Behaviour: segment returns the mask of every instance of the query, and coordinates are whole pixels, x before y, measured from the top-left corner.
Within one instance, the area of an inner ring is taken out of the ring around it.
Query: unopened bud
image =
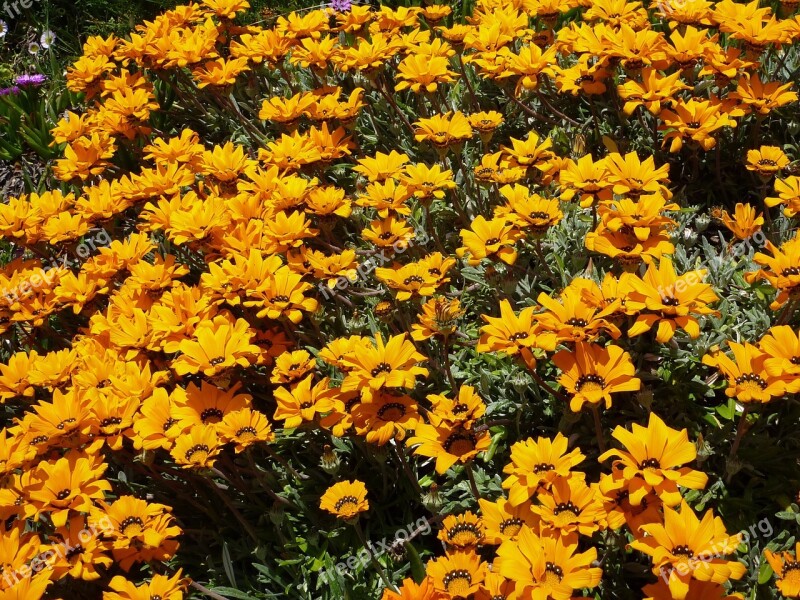
[[[336,474],[339,470],[341,462],[336,453],[335,453],[330,445],[325,445],[321,459],[321,468],[329,474],[332,475]]]

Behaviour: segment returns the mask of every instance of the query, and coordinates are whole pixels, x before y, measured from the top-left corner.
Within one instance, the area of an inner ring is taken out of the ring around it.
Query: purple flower
[[[30,75],[22,75],[16,78],[15,82],[17,86],[38,86],[43,84],[47,80],[47,76],[43,74],[34,74]]]
[[[0,97],[5,96],[18,94],[20,92],[20,88],[16,86],[5,88],[0,88]]]
[[[352,4],[351,0],[331,0],[329,6],[333,9],[338,12],[349,12],[352,8]]]

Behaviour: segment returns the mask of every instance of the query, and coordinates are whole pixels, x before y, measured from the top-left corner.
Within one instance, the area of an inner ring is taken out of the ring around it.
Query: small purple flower
[[[16,85],[21,87],[32,86],[40,86],[47,80],[47,76],[43,74],[33,74],[31,75],[22,75],[17,77],[15,81]]]
[[[338,12],[350,12],[352,8],[352,4],[351,0],[331,0],[329,6],[333,9]]]
[[[20,88],[16,86],[11,86],[13,87],[4,88],[0,88],[0,97],[5,96],[18,94],[20,92]]]

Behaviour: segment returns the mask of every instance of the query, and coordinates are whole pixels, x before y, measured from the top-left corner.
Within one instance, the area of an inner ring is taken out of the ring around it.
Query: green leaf
[[[235,600],[259,600],[255,597],[233,588],[225,587],[216,587],[211,589],[211,591],[225,596],[228,598]]]
[[[425,567],[419,555],[414,546],[410,542],[406,542],[405,545],[410,565],[412,577],[416,583],[420,583],[425,579],[426,573]]]
[[[227,542],[223,540],[222,554],[223,566],[227,577],[229,581],[233,587],[237,587],[237,585],[233,567],[229,549]]]
[[[758,584],[763,585],[769,582],[773,575],[773,570],[767,561],[764,561],[761,565],[759,570],[758,577]]]

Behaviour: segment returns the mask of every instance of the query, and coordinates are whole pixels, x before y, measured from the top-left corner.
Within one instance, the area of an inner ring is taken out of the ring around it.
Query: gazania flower
[[[351,414],[356,433],[364,436],[367,442],[383,446],[392,439],[400,442],[405,439],[407,431],[415,429],[420,418],[416,401],[406,395],[381,392],[372,396],[369,401],[359,403],[352,408]]]
[[[790,161],[781,148],[774,146],[762,146],[757,149],[748,150],[746,166],[748,170],[757,172],[762,177],[769,178],[777,174],[788,165]]]
[[[44,571],[27,577],[21,578],[13,586],[0,590],[0,600],[38,600],[44,596],[46,588],[52,583],[48,571]],[[9,577],[15,577],[12,573]]]
[[[445,190],[454,189],[458,186],[453,178],[453,172],[449,170],[443,170],[438,163],[430,167],[423,164],[409,164],[399,174],[399,180],[418,199],[424,201],[434,199],[442,199],[445,195]]]
[[[776,197],[768,197],[764,199],[765,206],[772,207],[782,204],[785,205],[783,212],[785,216],[791,218],[800,212],[800,177],[794,176],[790,176],[785,179],[776,179],[774,183],[774,191],[779,195]]]
[[[312,387],[314,375],[310,374],[290,389],[281,386],[275,390],[274,395],[278,405],[273,418],[284,422],[284,428],[297,428],[302,422],[312,422],[317,416],[332,411],[338,398],[338,390],[329,387],[329,380],[324,378]]]
[[[587,305],[583,302],[580,291],[575,286],[569,286],[562,291],[557,301],[542,291],[536,299],[546,310],[536,315],[536,319],[543,330],[552,332],[559,341],[593,341],[602,333],[607,332],[614,340],[620,336],[620,331],[614,324],[603,318],[605,313],[611,312],[608,308],[603,311],[599,311],[595,308]]]
[[[239,318],[233,323],[222,314],[210,322],[201,323],[195,332],[195,339],[182,341],[179,346],[181,354],[172,364],[173,368],[178,375],[201,372],[207,376],[213,376],[235,365],[250,366],[261,350],[250,342],[252,338],[248,321]]]
[[[750,283],[765,278],[779,293],[770,306],[771,310],[776,310],[784,305],[800,288],[800,248],[800,237],[796,236],[777,247],[768,240],[765,245],[767,252],[758,252],[753,256],[753,261],[762,267],[758,271],[745,274],[745,279]]]
[[[396,92],[408,89],[416,93],[423,91],[430,93],[436,92],[439,85],[455,81],[458,75],[449,69],[449,60],[441,56],[430,56],[422,54],[411,54],[398,65],[397,76],[399,81],[395,86]]]
[[[321,499],[320,504],[320,508],[341,519],[348,521],[356,518],[359,514],[368,510],[369,506],[367,499],[367,490],[363,482],[357,480],[351,481],[345,481],[335,484],[326,490]]]
[[[474,550],[478,545],[482,543],[484,536],[484,527],[480,518],[471,512],[468,511],[460,515],[448,515],[443,521],[438,537],[451,551],[458,550]]]
[[[764,366],[769,376],[787,378],[787,389],[796,394],[795,386],[799,385],[800,369],[800,338],[791,327],[784,325],[771,327],[762,338],[758,345],[768,356],[764,362]]]
[[[517,506],[512,506],[510,502],[503,497],[494,502],[483,499],[479,500],[480,510],[485,531],[484,543],[498,545],[507,540],[516,540],[523,528],[528,528],[537,531],[541,519],[531,509],[530,502],[525,502]]]
[[[473,130],[469,120],[463,113],[457,111],[453,113],[437,114],[430,118],[424,118],[414,123],[415,127],[415,138],[416,142],[429,141],[439,150],[462,143],[472,138]]]
[[[480,134],[482,139],[492,134],[503,122],[503,115],[496,111],[483,111],[469,115],[468,120],[472,128]]]
[[[656,336],[657,342],[664,343],[672,339],[679,326],[693,339],[698,337],[700,333],[699,323],[695,315],[716,314],[708,305],[719,299],[709,284],[701,283],[707,272],[703,269],[689,272],[678,276],[670,259],[663,257],[658,267],[651,264],[642,279],[634,278],[630,282],[635,291],[631,293],[630,302],[648,309],[644,314],[640,314],[628,333],[631,337],[639,335],[658,325]]]
[[[163,600],[183,600],[183,591],[187,586],[187,581],[182,578],[182,573],[180,569],[172,577],[156,574],[150,581],[137,586],[132,582],[119,575],[115,576],[108,584],[110,591],[103,592],[103,600],[151,600],[155,598]]]
[[[681,91],[690,88],[680,80],[681,72],[677,71],[670,75],[662,75],[658,69],[646,68],[642,70],[642,83],[630,78],[617,88],[620,98],[625,101],[623,108],[624,113],[631,116],[638,106],[643,106],[654,115],[659,115],[663,109],[671,107],[677,94]]]
[[[171,397],[176,404],[175,413],[181,427],[187,429],[202,425],[215,425],[222,421],[227,414],[249,407],[252,399],[250,395],[239,393],[240,383],[234,383],[226,391],[206,381],[202,381],[199,387],[193,381],[185,389],[177,388],[172,392]]]
[[[590,536],[595,532],[606,527],[606,514],[601,500],[596,493],[594,488],[587,485],[583,479],[578,478],[556,479],[549,491],[543,491],[537,494],[538,503],[531,506],[531,510],[541,518],[541,530],[551,532],[563,538],[576,534]]]
[[[428,562],[426,570],[428,575],[432,578],[436,589],[454,599],[466,599],[479,590],[487,574],[487,566],[475,552],[456,552]]]
[[[540,488],[549,489],[558,478],[583,477],[581,473],[573,472],[572,468],[583,462],[585,457],[578,448],[567,452],[569,442],[560,432],[552,439],[541,437],[535,440],[529,439],[512,444],[510,454],[510,463],[504,467],[503,472],[509,476],[502,483],[503,489],[509,490],[508,497],[510,505],[516,507],[528,502]]]
[[[496,257],[508,264],[514,264],[517,257],[517,252],[513,247],[520,235],[518,230],[504,219],[500,218],[488,221],[482,216],[478,216],[473,221],[469,230],[461,230],[461,237],[464,245],[456,250],[457,256],[462,257],[469,253],[469,265],[478,265],[483,258]]]
[[[414,229],[410,227],[407,221],[396,217],[390,214],[387,218],[381,219],[376,219],[370,222],[370,227],[362,230],[362,237],[369,242],[380,248],[387,248],[396,245],[403,248],[407,247],[414,236]]]
[[[484,415],[486,408],[485,403],[475,391],[474,386],[464,385],[459,388],[457,397],[453,399],[448,398],[444,395],[430,394],[426,397],[432,403],[432,409],[429,413],[429,419],[434,426],[446,423],[452,426],[460,424],[467,428],[471,428],[475,421]]]
[[[393,290],[398,301],[404,301],[414,297],[425,297],[433,295],[436,291],[440,284],[439,278],[430,274],[425,263],[410,263],[402,266],[396,265],[391,268],[376,268],[375,273],[376,278]]]
[[[737,89],[728,96],[730,100],[737,100],[749,110],[761,115],[767,115],[773,110],[794,102],[798,101],[798,94],[791,90],[794,82],[783,84],[779,81],[771,82],[763,82],[758,73],[751,76],[743,75],[738,82]]]
[[[601,160],[594,161],[589,153],[574,161],[570,160],[559,173],[559,181],[561,192],[561,199],[567,201],[571,200],[578,194],[581,208],[589,208],[600,201],[612,198],[612,185],[607,178],[608,174],[605,161]]]
[[[255,443],[272,441],[275,437],[267,418],[263,413],[246,408],[237,411],[229,412],[223,419],[217,428],[218,434],[222,439],[235,444],[235,450],[237,454]]]
[[[641,530],[647,535],[631,542],[631,547],[652,557],[653,561],[652,573],[667,579],[672,598],[676,600],[685,600],[691,579],[723,583],[731,579],[739,579],[747,572],[746,564],[723,558],[735,552],[741,540],[740,534],[728,536],[724,523],[709,510],[699,519],[683,499],[680,505],[680,512],[670,507],[664,507],[664,523],[655,523],[641,526]]]
[[[546,138],[540,142],[540,137],[535,131],[531,131],[525,140],[510,138],[511,147],[501,146],[501,151],[516,165],[528,169],[535,168],[541,171],[545,171],[549,162],[555,156],[552,150],[552,139]]]
[[[733,360],[719,350],[703,356],[702,362],[707,365],[715,367],[726,377],[728,384],[725,393],[728,397],[735,398],[741,402],[746,403],[754,402],[765,403],[782,396],[786,391],[787,382],[782,373],[777,376],[770,375],[766,367],[766,361],[771,357],[750,343],[741,344],[730,341],[729,346],[734,356]]]
[[[353,356],[344,356],[343,361],[350,369],[342,384],[342,392],[359,390],[363,388],[371,390],[378,390],[382,388],[402,388],[413,389],[416,383],[416,375],[428,376],[428,369],[416,365],[426,360],[424,356],[416,351],[414,345],[403,335],[391,336],[385,344],[382,337],[378,332],[375,338],[375,346],[363,347],[356,347]]]
[[[435,469],[438,474],[444,474],[452,466],[457,463],[464,464],[474,459],[478,453],[487,450],[490,444],[490,437],[487,430],[479,432],[459,425],[451,427],[444,423],[437,426],[425,424],[420,422],[415,431],[415,435],[405,440],[408,446],[416,446],[413,451],[416,455],[434,458],[436,459]]]
[[[276,358],[272,373],[270,377],[270,382],[278,384],[291,384],[303,377],[310,371],[314,369],[316,365],[315,361],[307,351],[302,350],[284,352]]]
[[[745,240],[753,236],[756,232],[760,231],[764,223],[764,217],[760,214],[756,213],[756,209],[749,204],[737,203],[733,217],[727,211],[723,211],[722,216],[723,224],[734,234],[737,239]]]
[[[494,564],[495,571],[516,583],[518,589],[528,589],[532,593],[531,597],[565,600],[571,599],[576,590],[595,587],[599,583],[602,576],[602,569],[590,566],[597,557],[596,549],[592,548],[582,553],[577,553],[578,544],[569,539],[548,536],[539,537],[532,530],[523,529],[516,540],[504,542],[497,550],[497,557]]]
[[[85,456],[76,451],[71,451],[65,456],[53,462],[41,462],[31,476],[26,491],[31,503],[26,509],[30,516],[35,516],[37,520],[42,514],[48,514],[54,525],[59,528],[66,524],[70,511],[88,512],[92,506],[93,500],[103,500],[105,491],[112,490],[109,482],[101,478],[108,465],[96,457]]]
[[[570,409],[578,413],[586,402],[594,407],[604,402],[606,409],[611,408],[611,393],[638,391],[641,386],[641,381],[635,377],[635,369],[629,354],[616,345],[611,344],[605,347],[594,344],[577,342],[574,353],[564,349],[553,356],[553,362],[564,372],[558,381],[572,396],[570,403]]]
[[[271,278],[264,282],[255,295],[261,301],[245,301],[245,305],[263,306],[256,315],[260,318],[267,317],[271,319],[277,319],[283,316],[294,324],[298,324],[303,318],[303,312],[315,312],[319,305],[317,299],[305,297],[305,293],[314,287],[309,283],[302,281],[302,275],[295,273],[286,265],[278,269]]]
[[[487,324],[480,329],[481,336],[476,347],[478,352],[499,352],[512,356],[520,355],[527,365],[536,365],[533,353],[536,348],[548,351],[554,351],[557,343],[556,335],[551,332],[544,331],[535,318],[536,307],[532,306],[522,309],[518,315],[513,311],[509,300],[501,300],[500,305],[500,317],[480,316]]]
[[[410,578],[405,579],[397,592],[388,589],[384,591],[381,600],[445,600],[446,596],[436,590],[433,579],[427,575],[418,585]]]
[[[182,434],[175,440],[175,444],[170,453],[174,460],[184,468],[209,468],[213,466],[217,456],[222,449],[215,427],[211,425],[194,426],[187,432]]]
[[[419,315],[419,322],[412,324],[412,339],[419,342],[436,336],[446,337],[456,332],[458,319],[465,313],[461,306],[459,300],[455,299],[450,300],[444,297],[438,297],[429,300],[422,305],[422,311]]]
[[[582,56],[576,65],[566,68],[552,67],[556,74],[556,85],[560,93],[568,93],[573,96],[577,96],[582,93],[588,95],[599,95],[604,93],[607,89],[605,81],[611,73],[601,66],[602,62],[590,66],[587,57]]]
[[[685,140],[696,143],[704,150],[708,151],[716,145],[715,132],[724,127],[736,127],[736,122],[723,112],[720,106],[708,101],[691,100],[677,102],[672,109],[664,110],[660,113],[659,118],[664,123],[658,129],[667,132],[664,138],[664,146],[671,139],[669,150],[673,153],[679,152]]]
[[[358,160],[353,170],[367,178],[371,182],[380,182],[385,181],[395,176],[410,160],[408,156],[393,150],[388,154],[377,152],[374,157],[366,157]]]
[[[548,199],[535,194],[530,194],[526,187],[516,184],[503,186],[499,191],[508,201],[506,205],[499,207],[494,211],[497,217],[503,216],[521,230],[530,232],[533,237],[542,237],[550,227],[555,226],[564,216],[560,209],[558,199]]]
[[[637,507],[651,491],[655,492],[667,506],[675,506],[680,503],[681,497],[678,486],[690,489],[703,489],[708,481],[707,475],[683,465],[695,460],[697,454],[695,445],[689,441],[687,429],[675,430],[668,427],[656,414],[651,412],[647,428],[633,423],[631,432],[619,426],[614,429],[612,436],[624,446],[625,450],[610,450],[599,457],[601,461],[615,458],[612,466],[615,476],[622,480],[631,504]]]
[[[639,500],[639,504],[635,505],[631,503],[630,494],[625,486],[627,482],[619,471],[609,474],[603,474],[597,486],[598,494],[602,497],[609,529],[617,530],[625,524],[636,538],[641,535],[640,529],[642,525],[662,522],[661,508],[664,504],[656,493],[652,491]]]
[[[783,596],[787,598],[800,598],[800,564],[797,560],[797,556],[800,555],[800,543],[798,543],[795,552],[774,552],[767,549],[764,552],[764,556],[771,567],[777,579],[776,586]]]

